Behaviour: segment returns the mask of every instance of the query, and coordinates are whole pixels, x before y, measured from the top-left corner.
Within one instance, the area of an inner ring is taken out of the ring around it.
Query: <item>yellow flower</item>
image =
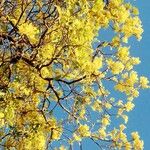
[[[120,130],[122,131],[127,127],[125,125],[121,124],[120,126]]]
[[[114,36],[116,37],[113,37],[111,45],[115,47],[119,46],[120,44],[120,38],[118,36]],[[116,28],[117,28],[117,27],[116,26]],[[119,30],[119,27],[118,28]]]
[[[130,101],[125,104],[125,108],[127,112],[131,111],[134,107],[135,105],[131,102]]]
[[[149,82],[147,78],[143,76],[141,76],[140,79],[140,84],[142,88],[148,88],[149,86],[148,87]]]
[[[23,34],[27,35],[27,36],[31,42],[32,43],[33,41],[33,43],[37,42],[38,38],[37,39],[36,35],[39,34],[39,29],[32,24],[33,23],[26,23],[28,22],[24,23],[23,24],[19,26],[19,30],[21,34]]]
[[[105,106],[107,109],[111,109],[112,107],[112,106],[108,101],[106,104],[105,102]]]
[[[82,137],[86,137],[90,136],[89,126],[85,124],[86,125],[80,125],[77,131],[78,131],[78,132]]]
[[[101,121],[102,125],[105,126],[109,125],[110,123],[110,119],[108,118],[111,118],[107,115],[103,116],[103,117]]]
[[[118,135],[120,140],[124,143],[127,142],[127,138],[126,134],[121,131],[120,131]]]
[[[98,131],[101,139],[102,137],[103,139],[106,138],[106,134],[107,135],[105,131],[105,128],[100,128]]]
[[[60,128],[55,128],[57,129],[53,129],[52,134],[52,138],[53,140],[57,140],[60,139],[60,138],[62,134],[62,129]]]
[[[0,112],[0,119],[4,118],[4,113]]]
[[[80,136],[74,133],[73,136],[74,140],[77,141],[81,141],[82,139]]]
[[[85,118],[86,110],[83,108],[82,108],[79,114],[80,118]]]
[[[0,96],[4,96],[5,94],[5,93],[0,91]]]
[[[133,86],[134,84],[138,82],[138,76],[137,72],[133,71],[132,70],[129,76],[126,80],[126,82],[129,86]]]
[[[124,65],[120,62],[115,62],[111,65],[113,66],[110,66],[111,70],[113,74],[118,74],[122,72],[124,68]]]
[[[124,62],[126,62],[129,58],[129,47],[120,47],[118,50],[117,55],[120,60]]]
[[[132,12],[134,15],[138,15],[139,13],[139,12],[138,8],[134,7],[132,7]]]
[[[134,140],[139,139],[140,138],[138,134],[138,132],[132,132],[131,135]]]
[[[139,57],[132,57],[131,60],[131,64],[133,65],[137,65],[141,63],[139,62],[141,62]]]
[[[131,150],[132,148],[131,143],[127,142],[125,144],[125,150]]]
[[[144,146],[143,148],[144,144],[145,143],[141,140],[138,139],[133,141],[133,146],[135,150],[143,150]]]
[[[97,111],[101,112],[103,107],[102,108],[102,104],[101,101],[97,100],[96,100],[92,106],[92,109],[95,111]]]
[[[140,136],[139,138],[138,132],[132,132],[131,135],[134,141],[133,142],[133,146],[135,150],[143,150],[144,143],[141,139],[140,141]]]

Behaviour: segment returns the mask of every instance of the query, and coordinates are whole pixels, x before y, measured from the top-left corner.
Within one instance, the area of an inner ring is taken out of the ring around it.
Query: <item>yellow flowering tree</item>
[[[125,130],[128,119],[128,112],[134,108],[134,98],[138,97],[140,89],[149,88],[149,82],[147,78],[139,75],[134,69],[134,66],[140,63],[140,59],[130,55],[130,47],[127,40],[134,35],[140,41],[143,30],[141,22],[138,15],[138,9],[130,3],[123,0],[41,0],[2,0],[0,3],[0,149],[17,150],[47,150],[45,149],[65,150],[74,148],[74,143],[79,143],[80,150],[82,147],[82,139],[89,139],[101,149],[108,149],[143,150],[143,142],[136,131],[132,132],[131,136],[127,137]],[[100,31],[106,29],[111,31],[108,39],[100,40],[103,36]],[[114,92],[123,94],[122,99],[115,97]],[[111,127],[116,122],[121,122],[119,126]],[[111,86],[113,90],[109,88]]]

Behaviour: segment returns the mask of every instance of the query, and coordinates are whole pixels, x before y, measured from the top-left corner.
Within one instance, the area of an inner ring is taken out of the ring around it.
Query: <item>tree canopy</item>
[[[143,150],[143,142],[137,132],[133,131],[130,137],[126,135],[125,130],[128,119],[128,112],[134,108],[134,99],[139,96],[139,90],[149,88],[149,81],[145,76],[141,76],[134,70],[134,66],[140,64],[140,58],[131,56],[130,51],[130,46],[127,39],[134,36],[139,41],[143,32],[142,25],[137,8],[125,0],[49,0],[2,0],[0,3],[0,148],[11,150],[74,150],[74,143],[79,143],[79,148],[82,150],[82,143],[83,139],[92,141],[97,145],[98,149],[108,149]],[[102,29],[107,33],[108,39],[103,39]]]

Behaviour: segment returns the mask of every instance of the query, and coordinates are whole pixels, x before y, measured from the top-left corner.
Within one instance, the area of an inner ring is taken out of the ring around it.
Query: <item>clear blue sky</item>
[[[141,58],[141,64],[136,67],[136,69],[139,73],[140,75],[144,75],[148,77],[150,80],[150,46],[149,48],[150,40],[150,1],[148,0],[143,0],[145,1],[139,0],[138,0],[133,3],[139,8],[140,12],[140,17],[143,23],[144,32],[143,34],[143,38],[140,42],[132,41],[131,44],[132,45],[131,47],[133,55],[138,56]],[[129,117],[128,127],[128,131],[137,130],[141,136],[141,137],[144,141],[144,150],[150,150],[150,89],[142,91],[140,95],[135,101],[136,106],[132,112],[130,112]]]
[[[144,31],[142,40],[139,42],[133,38],[129,41],[131,46],[131,52],[132,56],[140,57],[141,61],[141,64],[136,67],[135,68],[136,71],[138,71],[139,75],[143,75],[148,77],[150,79],[150,32],[150,1],[148,0],[143,0],[145,1],[139,0],[135,0],[137,1],[131,0],[127,0],[139,8],[140,13],[140,17],[143,23],[143,25]],[[138,131],[141,137],[144,141],[144,150],[150,150],[150,89],[146,90],[144,90],[140,92],[140,96],[135,100],[135,106],[134,110],[129,113],[129,121],[127,125],[126,133],[128,134],[133,131]],[[96,150],[98,149],[96,145],[94,145],[90,140],[89,142],[88,140],[83,142],[83,149],[88,150]],[[104,35],[102,33],[101,36],[108,37],[108,33],[105,32]]]
[[[130,2],[139,8],[140,13],[140,17],[143,23],[143,27],[144,31],[142,40],[139,42],[133,38],[129,41],[129,45],[131,45],[131,52],[132,56],[139,57],[140,57],[142,63],[135,67],[135,70],[141,75],[147,76],[150,80],[150,34],[150,1],[148,0],[143,0],[145,1],[139,0],[135,0],[137,1],[131,0],[125,0],[129,2]],[[129,120],[127,126],[126,132],[128,135],[133,131],[138,131],[140,135],[142,140],[144,140],[144,150],[150,150],[150,89],[146,89],[148,90],[144,90],[140,91],[140,96],[136,99],[135,100],[135,106],[134,110],[128,113],[129,117]],[[98,150],[98,147],[90,140],[84,140],[83,143],[83,150]],[[104,31],[104,33],[102,30],[101,36],[107,39],[108,37],[108,32]],[[75,146],[75,150],[79,150],[78,144],[76,142]]]

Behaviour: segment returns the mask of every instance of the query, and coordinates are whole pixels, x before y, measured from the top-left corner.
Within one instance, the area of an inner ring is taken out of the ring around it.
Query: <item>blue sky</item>
[[[132,56],[139,57],[140,57],[141,61],[141,62],[142,63],[135,67],[135,70],[140,74],[138,75],[143,75],[148,77],[150,80],[150,50],[149,46],[150,42],[150,15],[149,17],[150,11],[150,1],[146,0],[145,1],[137,0],[136,1],[132,0],[128,0],[126,1],[130,2],[139,8],[140,13],[140,17],[143,23],[143,27],[144,31],[142,40],[139,42],[134,38],[133,38],[129,40],[129,44],[131,45],[131,52]],[[144,140],[144,150],[150,150],[150,89],[146,89],[148,90],[144,90],[140,91],[140,96],[136,99],[135,100],[135,107],[133,111],[129,112],[129,120],[127,126],[126,132],[128,135],[133,131],[138,131],[140,135],[142,140]],[[88,150],[96,150],[97,148],[97,146],[93,144],[94,143],[89,140],[83,142],[83,149]],[[101,36],[108,37],[108,33],[106,32],[102,32]]]
[[[132,3],[139,8],[140,13],[140,17],[143,23],[143,27],[144,31],[142,40],[139,43],[135,38],[131,38],[129,41],[129,45],[131,45],[131,52],[132,56],[139,57],[140,57],[141,61],[141,62],[142,63],[135,67],[135,70],[141,75],[147,76],[150,80],[150,50],[149,46],[150,42],[150,15],[149,17],[150,11],[150,1],[146,0],[145,1],[137,0],[138,1],[130,0],[125,0]],[[150,89],[146,89],[148,90],[141,90],[140,92],[140,96],[136,99],[135,100],[135,106],[134,110],[128,113],[129,117],[129,120],[127,126],[126,132],[128,135],[132,132],[134,131],[138,131],[140,135],[142,140],[144,140],[144,150],[150,150]],[[99,148],[90,140],[84,140],[83,143],[83,149],[86,150],[96,150]],[[108,34],[107,30],[99,34],[101,38],[101,35],[103,39],[103,37],[108,39]],[[79,150],[78,144],[76,142],[75,146],[75,150]],[[116,96],[118,96],[117,93]]]
[[[140,75],[144,75],[148,77],[150,80],[150,50],[149,46],[150,42],[150,15],[149,17],[150,11],[150,1],[148,0],[143,1],[139,0],[138,0],[133,3],[139,8],[140,13],[140,17],[143,23],[143,25],[144,31],[142,40],[140,42],[132,41],[131,44],[132,54],[141,58],[141,64],[136,67],[136,69],[139,73]],[[149,150],[150,148],[150,89],[146,90],[141,91],[140,95],[135,101],[136,106],[132,112],[130,112],[129,116],[128,129],[127,131],[129,132],[133,130],[137,130],[141,136],[141,137],[144,141],[144,150]]]

